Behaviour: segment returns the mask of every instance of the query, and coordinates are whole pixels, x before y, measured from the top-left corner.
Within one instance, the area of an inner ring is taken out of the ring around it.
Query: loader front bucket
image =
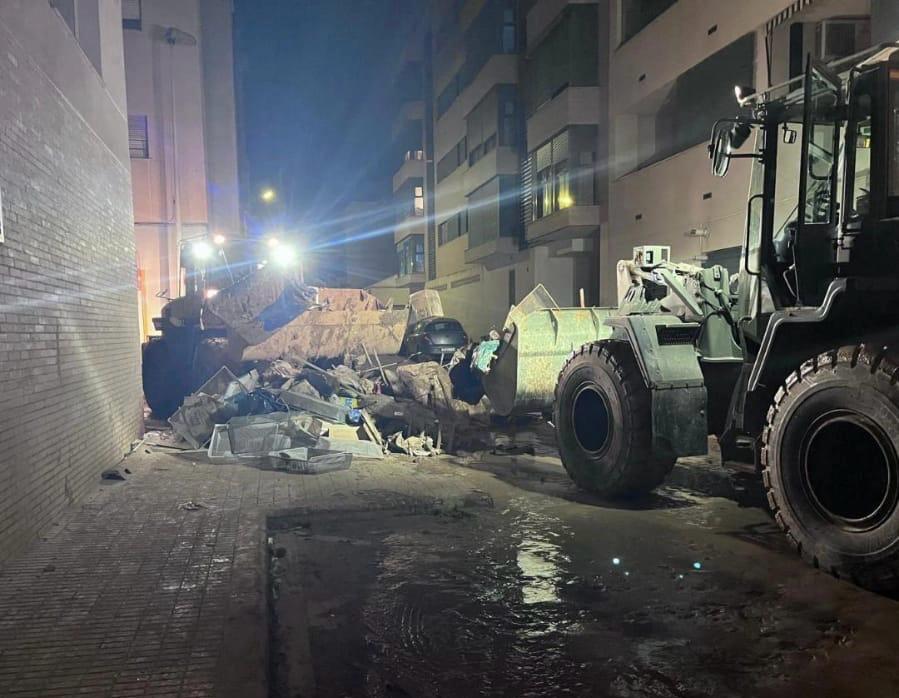
[[[557,380],[560,372],[571,353],[585,344],[610,337],[612,331],[603,322],[619,312],[614,308],[559,308],[541,284],[517,306],[511,310],[506,320],[503,337],[495,356],[482,380],[484,388],[495,412],[504,416],[529,412],[545,412],[551,409]]]

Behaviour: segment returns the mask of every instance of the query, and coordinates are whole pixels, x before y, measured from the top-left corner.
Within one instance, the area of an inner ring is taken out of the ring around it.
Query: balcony
[[[427,231],[427,227],[426,218],[423,212],[419,214],[410,210],[399,218],[394,229],[394,239],[397,243],[411,235],[425,235]]]
[[[555,24],[558,18],[567,6],[577,4],[598,4],[600,0],[538,0],[527,16],[527,52],[533,51]]]
[[[555,97],[538,108],[527,120],[527,142],[534,146],[544,143],[557,133],[572,125],[601,125],[601,99],[599,87],[568,87]]]
[[[519,244],[516,238],[508,236],[500,236],[476,246],[465,251],[465,263],[470,264],[481,264],[489,268],[501,266],[511,263],[519,249]]]
[[[501,146],[494,149],[479,160],[464,172],[463,183],[464,192],[466,196],[496,177],[502,175],[516,175],[519,171],[519,164],[520,158],[516,150],[511,147]]]
[[[396,141],[411,122],[419,121],[423,121],[425,117],[425,105],[424,101],[420,99],[403,103],[392,125],[392,140]]]
[[[395,278],[395,285],[399,288],[406,288],[412,290],[421,290],[424,286],[426,280],[424,272],[414,272],[407,274],[398,274]]]
[[[407,152],[403,163],[393,178],[393,191],[398,192],[409,179],[419,179],[424,180],[426,176],[426,164],[424,152],[419,150]]]
[[[518,80],[518,68],[519,56],[515,54],[498,54],[493,56],[486,62],[472,82],[466,87],[447,111],[438,121],[438,129],[442,121],[450,119],[462,120],[472,111],[494,86],[502,84],[516,84]]]
[[[526,240],[530,243],[537,243],[541,244],[589,237],[599,229],[601,221],[601,207],[597,205],[582,205],[566,208],[539,219],[528,224],[526,228]]]

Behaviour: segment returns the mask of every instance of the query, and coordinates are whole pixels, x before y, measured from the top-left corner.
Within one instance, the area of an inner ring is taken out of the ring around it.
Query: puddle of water
[[[300,531],[275,532],[275,545],[287,551],[277,562],[275,696],[370,696],[583,695],[612,697],[754,695],[764,693],[761,682],[808,663],[813,653],[836,645],[824,632],[799,615],[787,624],[776,592],[752,588],[731,573],[700,562],[698,546],[656,536],[647,528],[645,540],[615,520],[591,521],[564,519],[530,501],[512,501],[503,512],[483,508],[474,516],[370,514],[364,519],[314,519]]]

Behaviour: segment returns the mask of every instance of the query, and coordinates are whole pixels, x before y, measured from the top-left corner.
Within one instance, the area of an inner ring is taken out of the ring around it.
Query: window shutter
[[[533,221],[533,167],[534,155],[528,155],[523,158],[521,164],[521,216],[523,228]]]
[[[130,156],[133,159],[149,159],[148,129],[148,117],[145,115],[128,115],[129,146]]]

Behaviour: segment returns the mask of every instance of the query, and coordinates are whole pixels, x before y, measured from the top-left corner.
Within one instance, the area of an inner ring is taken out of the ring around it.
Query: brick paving
[[[245,464],[210,464],[203,456],[139,451],[122,464],[132,471],[125,482],[103,484],[79,506],[72,507],[45,537],[0,570],[0,696],[232,696],[246,698],[267,695],[266,518],[276,513],[402,508],[466,493],[463,471],[431,461],[417,465],[409,460],[355,461],[351,470],[313,476],[293,475],[258,469]],[[194,511],[182,506],[191,500],[202,506]]]

